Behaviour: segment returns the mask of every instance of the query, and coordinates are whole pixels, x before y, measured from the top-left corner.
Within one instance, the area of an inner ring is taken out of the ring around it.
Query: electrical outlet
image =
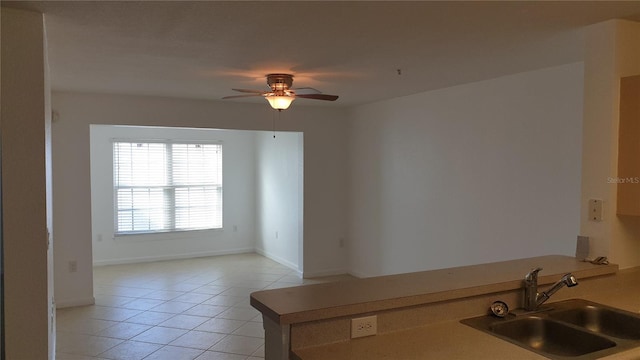
[[[69,261],[68,265],[69,267],[69,272],[77,272],[77,261],[73,260],[74,261]]]
[[[377,316],[371,316],[351,319],[351,338],[365,337],[366,336],[376,335],[377,331]]]

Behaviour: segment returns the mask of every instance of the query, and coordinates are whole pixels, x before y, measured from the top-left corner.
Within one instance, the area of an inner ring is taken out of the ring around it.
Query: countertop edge
[[[300,286],[295,289],[287,288],[259,291],[251,294],[250,304],[273,321],[282,325],[289,325],[299,323],[354,315],[428,304],[514,290],[521,288],[522,280],[513,278],[513,280],[482,284],[475,286],[453,287],[443,291],[402,294],[397,297],[389,296],[385,298],[368,301],[361,301],[347,302],[336,305],[328,304],[324,306],[318,304],[299,311],[276,310],[278,304],[269,306],[276,296],[298,296],[303,298],[306,290],[316,290],[312,287],[323,286],[323,290],[329,291],[339,285],[325,284]],[[618,266],[614,264],[604,265],[591,265],[566,256],[544,256],[535,258],[515,260],[505,262],[476,265],[406,274],[354,280],[354,282],[365,280],[370,283],[378,280],[383,281],[390,278],[401,280],[406,277],[424,276],[427,278],[437,272],[458,272],[462,274],[482,270],[487,267],[502,266],[506,263],[521,261],[555,262],[562,261],[565,268],[570,268],[573,260],[575,267],[571,269],[560,271],[556,271],[539,276],[539,285],[550,284],[556,281],[559,275],[569,271],[574,273],[578,279],[614,274],[618,271]]]

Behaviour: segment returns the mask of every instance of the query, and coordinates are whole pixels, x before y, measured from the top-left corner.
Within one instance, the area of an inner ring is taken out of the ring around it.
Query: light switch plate
[[[590,199],[589,202],[588,212],[590,221],[602,221],[603,219],[603,201],[598,199]]]

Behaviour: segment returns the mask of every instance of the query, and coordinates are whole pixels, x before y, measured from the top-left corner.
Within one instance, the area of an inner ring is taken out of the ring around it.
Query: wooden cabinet
[[[620,90],[620,111],[618,157],[618,176],[616,180],[618,189],[617,198],[617,213],[620,215],[627,215],[640,216],[640,75],[627,77],[621,79]]]

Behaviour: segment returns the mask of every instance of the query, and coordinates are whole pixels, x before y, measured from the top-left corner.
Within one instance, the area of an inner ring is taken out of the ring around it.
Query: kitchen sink
[[[516,319],[511,321],[501,322],[490,326],[489,330],[495,334],[500,335],[511,340],[517,344],[521,344],[539,351],[545,353],[564,356],[578,356],[609,348],[616,346],[616,343],[606,338],[568,326],[560,322],[539,317],[532,316]]]
[[[578,360],[595,359],[640,346],[640,314],[636,314],[604,305],[580,299],[572,299],[546,305],[533,312],[526,312],[518,311],[518,315],[509,314],[504,318],[488,315],[461,320],[462,323],[544,356],[551,359],[569,359]]]
[[[640,340],[640,317],[627,314],[618,310],[612,310],[601,306],[585,305],[576,308],[563,311],[559,311],[549,314],[549,317],[585,328],[593,332],[607,335],[618,338]]]

